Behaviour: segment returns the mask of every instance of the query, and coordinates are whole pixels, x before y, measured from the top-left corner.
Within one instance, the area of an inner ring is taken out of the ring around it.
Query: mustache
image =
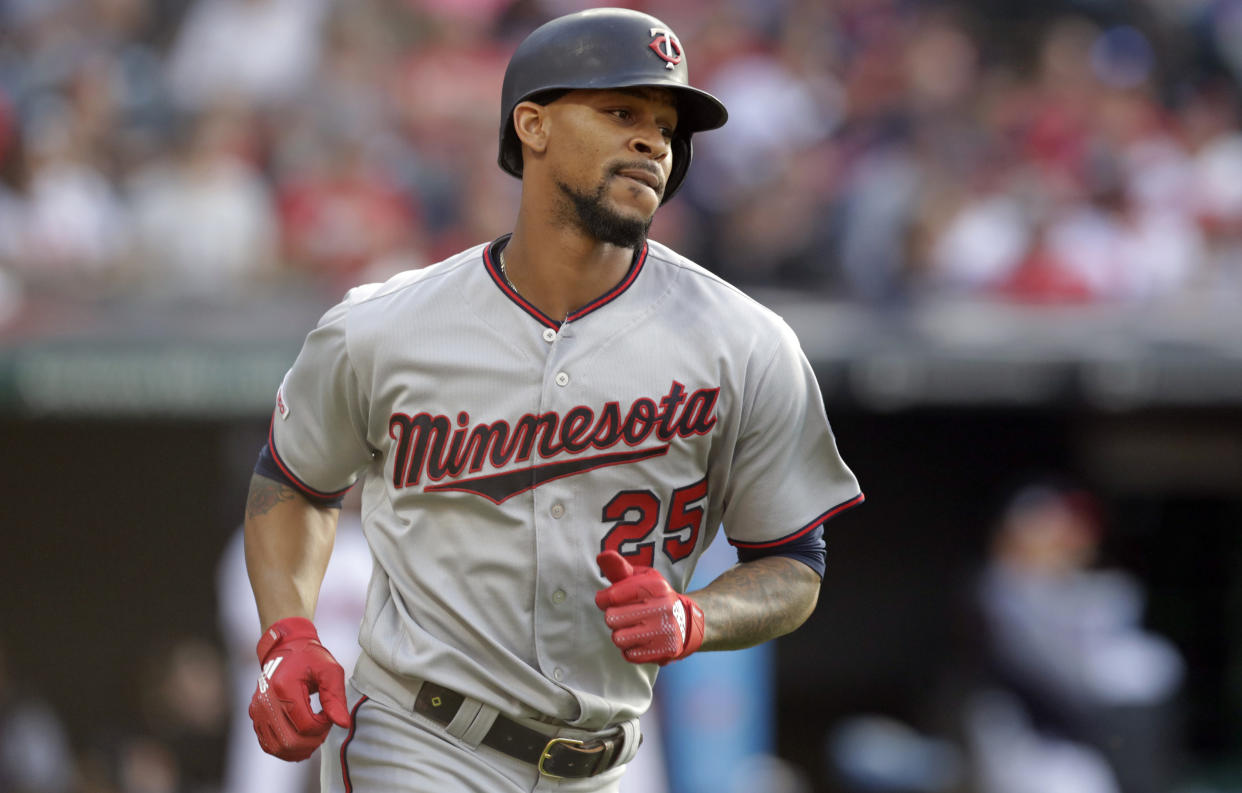
[[[630,161],[625,161],[613,164],[609,170],[610,176],[618,176],[622,171],[629,170],[639,170],[644,171],[652,175],[657,182],[658,186],[657,193],[662,196],[665,188],[665,178],[662,170],[655,164],[648,160],[634,160]]]

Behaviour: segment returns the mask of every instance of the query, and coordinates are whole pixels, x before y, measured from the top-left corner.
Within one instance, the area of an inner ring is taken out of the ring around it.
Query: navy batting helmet
[[[499,165],[507,172],[520,178],[523,167],[521,145],[513,125],[513,111],[521,101],[538,100],[543,93],[558,91],[644,87],[671,89],[678,104],[678,125],[672,140],[673,163],[662,200],[662,204],[676,192],[684,178],[692,159],[691,133],[722,127],[728,118],[724,105],[709,93],[690,86],[685,53],[675,34],[661,21],[649,15],[628,9],[600,8],[562,16],[537,28],[518,46],[509,63],[503,80],[499,154]]]

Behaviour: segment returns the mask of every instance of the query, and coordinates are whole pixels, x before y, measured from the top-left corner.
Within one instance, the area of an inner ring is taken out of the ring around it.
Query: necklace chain
[[[507,271],[503,248],[499,254],[498,259],[499,267],[502,277],[507,285],[520,297],[522,297],[520,292],[510,278]],[[563,323],[567,323],[569,321],[567,313]]]
[[[506,283],[515,293],[521,296],[520,292],[512,281],[507,272],[504,252],[503,248],[499,254],[499,269]]]

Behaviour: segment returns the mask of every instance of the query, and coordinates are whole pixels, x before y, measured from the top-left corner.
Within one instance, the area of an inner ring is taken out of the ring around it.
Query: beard
[[[601,181],[594,193],[579,192],[560,180],[555,183],[568,200],[569,206],[564,210],[568,220],[597,241],[621,247],[634,249],[640,246],[646,239],[653,217],[644,219],[624,216],[607,205],[605,197],[610,176]]]

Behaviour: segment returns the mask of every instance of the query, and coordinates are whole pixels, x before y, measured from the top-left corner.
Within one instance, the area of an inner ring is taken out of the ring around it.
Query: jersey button
[[[560,386],[564,386],[568,384],[569,380],[568,374],[564,372],[560,372],[555,376],[555,380],[556,384]]]
[[[552,601],[557,604],[563,603],[566,599],[567,595],[565,591],[558,589],[552,595]]]
[[[551,342],[555,341],[557,334],[555,330],[550,328],[546,328],[543,332],[543,339],[547,342],[551,343]]]
[[[553,678],[558,682],[563,680],[564,675],[563,671],[560,667],[556,667],[553,671]]]
[[[550,511],[551,516],[556,519],[562,518],[565,513],[565,508],[563,504],[559,503],[556,503],[551,506]]]

